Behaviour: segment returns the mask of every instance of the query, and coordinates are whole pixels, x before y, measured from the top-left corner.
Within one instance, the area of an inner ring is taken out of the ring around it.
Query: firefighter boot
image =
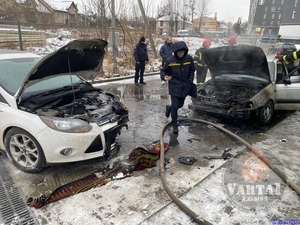
[[[169,105],[166,106],[165,116],[168,118],[170,115],[171,110],[171,106]]]
[[[178,134],[179,130],[178,129],[178,123],[173,123],[173,132],[174,134]]]

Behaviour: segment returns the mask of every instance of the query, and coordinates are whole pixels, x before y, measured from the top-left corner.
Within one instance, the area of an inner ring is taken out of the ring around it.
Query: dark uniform
[[[178,126],[177,122],[178,114],[178,109],[182,107],[184,103],[186,96],[190,93],[192,86],[194,78],[194,72],[195,70],[193,58],[192,56],[188,54],[188,48],[185,42],[179,41],[174,44],[174,55],[168,58],[166,62],[161,70],[161,79],[165,80],[166,76],[170,76],[173,77],[168,80],[169,95],[171,96],[171,106],[166,106],[166,116],[169,117],[170,113],[172,118],[173,132],[178,134]],[[184,55],[181,58],[178,56],[180,51],[184,51]]]
[[[144,81],[144,74],[146,62],[148,61],[147,46],[145,43],[145,38],[143,37],[142,36],[139,42],[135,47],[134,52],[134,57],[136,62],[135,67],[135,76],[134,81],[137,86],[138,84],[138,80],[140,84],[146,84]]]
[[[198,85],[202,84],[205,82],[208,69],[205,58],[204,59],[203,52],[207,49],[208,49],[211,44],[210,40],[206,39],[203,42],[202,47],[201,47],[197,50],[196,51],[194,57],[194,62],[196,70],[196,75],[197,73],[196,80],[198,81],[196,81]]]
[[[282,60],[287,61],[293,61],[300,58],[300,50],[296,51],[295,51],[292,53],[287,55],[283,55],[282,58]]]
[[[204,47],[200,47],[195,53],[194,60],[196,70],[197,78],[196,76],[197,84],[203,84],[205,81],[208,69],[207,65],[204,58],[203,57],[203,53],[206,49]]]
[[[294,71],[292,70],[296,69],[294,68],[299,65],[300,54],[300,50],[298,50],[286,55],[276,55],[275,57],[280,59],[284,61],[285,63],[286,61],[288,72]]]

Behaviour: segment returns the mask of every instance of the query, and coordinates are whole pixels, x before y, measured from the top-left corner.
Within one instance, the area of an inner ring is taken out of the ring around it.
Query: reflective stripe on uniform
[[[295,50],[293,53],[293,57],[296,61],[297,57],[297,52]]]
[[[285,55],[282,57],[283,61],[286,61],[286,55]]]
[[[180,64],[178,63],[170,63],[169,65],[170,67],[175,66],[180,66]]]
[[[198,55],[197,54],[193,57],[195,58],[199,58],[195,60],[194,59],[194,64],[199,67],[205,67],[206,65],[205,61],[203,65],[202,53],[200,51]]]
[[[194,65],[195,63],[196,65],[201,67],[206,66],[202,64],[197,62],[198,61],[194,61]]]
[[[179,66],[182,64],[178,63],[170,63],[169,65],[170,67]],[[192,63],[190,62],[184,62],[183,65],[189,65]]]

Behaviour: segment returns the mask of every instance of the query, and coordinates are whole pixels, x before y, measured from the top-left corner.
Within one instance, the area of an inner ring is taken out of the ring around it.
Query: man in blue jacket
[[[134,57],[136,62],[135,67],[135,77],[134,79],[135,85],[144,84],[144,85],[146,84],[144,81],[144,74],[146,62],[148,62],[147,46],[145,42],[145,37],[141,37],[138,43],[135,47],[134,52]],[[139,80],[139,84],[138,82]]]
[[[169,117],[171,113],[173,132],[175,134],[179,133],[178,132],[178,125],[177,121],[178,117],[178,109],[182,107],[184,103],[186,97],[191,91],[194,78],[194,72],[195,70],[193,57],[188,54],[188,47],[184,41],[179,41],[174,44],[174,55],[168,58],[166,62],[161,70],[161,79],[168,82],[169,94],[171,97],[171,105],[166,106],[166,114],[165,112],[166,117]]]
[[[159,53],[162,58],[162,68],[164,64],[166,62],[167,58],[171,57],[173,54],[173,49],[172,38],[170,37],[168,37],[164,44],[161,47]],[[166,81],[162,80],[162,84],[165,84],[165,82]]]

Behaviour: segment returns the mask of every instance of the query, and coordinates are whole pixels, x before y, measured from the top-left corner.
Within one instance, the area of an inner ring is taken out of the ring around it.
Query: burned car
[[[0,50],[0,113],[1,117],[0,126],[0,148],[6,152],[9,158],[16,167],[25,172],[38,172],[49,164],[65,163],[90,159],[103,156],[107,156],[118,148],[117,137],[123,127],[128,125],[128,110],[116,95],[104,91],[95,87],[84,78],[92,78],[98,73],[102,65],[107,42],[101,39],[85,40],[72,40],[65,46],[43,58],[37,55],[21,51],[5,50]]]
[[[268,124],[274,115],[274,110],[300,110],[300,85],[298,72],[298,68],[289,74],[285,63],[273,57],[268,59],[261,48],[253,46],[238,45],[236,46],[230,46],[211,48],[204,53],[207,59],[207,63],[211,74],[211,79],[207,81],[197,89],[197,98],[193,98],[189,104],[189,108],[197,111],[202,111],[239,119],[248,119],[253,118],[261,124]]]

